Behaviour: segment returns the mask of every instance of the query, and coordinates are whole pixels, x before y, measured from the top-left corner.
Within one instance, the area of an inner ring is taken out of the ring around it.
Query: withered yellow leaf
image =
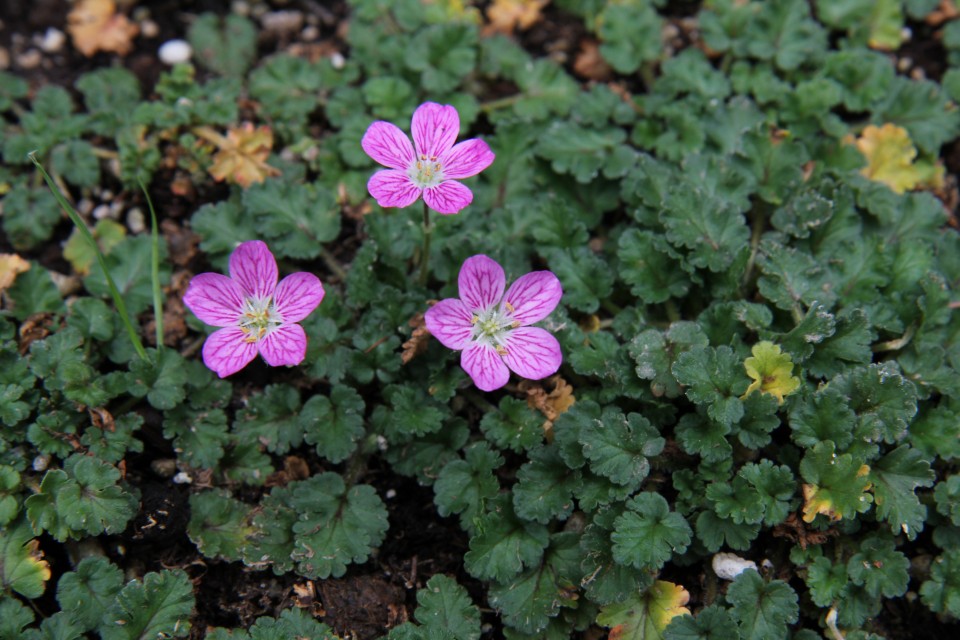
[[[91,57],[98,51],[114,52],[120,55],[127,55],[132,49],[132,40],[139,32],[139,27],[128,20],[124,14],[117,14],[115,0],[80,0],[69,13],[67,30],[71,36],[75,47],[85,56]]]
[[[891,123],[887,123],[879,127],[869,124],[855,142],[856,148],[866,157],[867,165],[860,171],[866,178],[887,184],[895,193],[900,193],[923,186],[942,187],[944,171],[942,164],[917,159],[917,150],[913,144],[906,129]]]
[[[837,505],[837,501],[833,493],[829,489],[813,484],[803,484],[802,488],[804,497],[803,514],[803,521],[811,524],[819,513],[825,515],[833,521],[838,521],[850,514],[844,512],[843,508]],[[862,465],[857,473],[858,479],[867,476],[870,471],[869,465]],[[873,486],[868,483],[863,486],[863,495],[869,498],[867,491]]]
[[[542,19],[541,11],[551,0],[494,0],[487,10],[487,17],[489,21],[489,30],[495,32],[506,34],[510,34],[515,30],[527,30]]]
[[[18,274],[25,272],[30,268],[30,263],[23,259],[18,254],[0,254],[0,293],[6,291],[14,282]]]
[[[741,398],[746,398],[754,391],[759,390],[775,397],[779,404],[783,404],[785,396],[799,388],[801,379],[792,375],[793,365],[790,355],[782,352],[780,346],[768,341],[761,341],[752,347],[752,356],[744,361],[746,373],[753,381]]]
[[[237,127],[231,128],[225,137],[218,134],[208,127],[200,127],[193,130],[197,135],[213,143],[218,149],[208,170],[215,180],[220,181],[226,180],[244,187],[262,182],[269,176],[279,175],[281,171],[265,163],[273,146],[273,132],[266,124],[256,128],[249,122]]]

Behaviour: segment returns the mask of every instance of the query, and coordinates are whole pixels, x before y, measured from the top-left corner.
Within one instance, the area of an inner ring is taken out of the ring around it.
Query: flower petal
[[[270,332],[258,343],[260,353],[266,362],[272,366],[285,366],[296,365],[302,362],[305,356],[307,344],[307,339],[303,328],[297,324],[285,324]]]
[[[414,150],[408,137],[394,124],[384,121],[376,121],[369,126],[361,141],[362,148],[369,156],[377,162],[392,169],[407,170],[415,160]]]
[[[453,106],[427,102],[418,107],[413,115],[411,128],[416,153],[422,160],[424,155],[428,159],[438,158],[453,147],[456,138],[459,133],[460,123],[457,110]]]
[[[286,323],[294,323],[304,319],[318,306],[324,297],[325,291],[318,277],[311,273],[305,272],[299,272],[287,276],[278,284],[274,296],[275,309]]]
[[[405,207],[414,203],[419,197],[422,190],[415,185],[404,171],[390,169],[379,171],[373,174],[369,180],[367,187],[369,192],[377,201],[381,207]]]
[[[555,337],[544,329],[533,327],[520,327],[509,332],[504,340],[504,346],[506,350],[503,360],[507,366],[521,377],[533,380],[539,380],[557,372],[562,362],[562,356],[559,343]]]
[[[454,214],[458,213],[472,202],[473,194],[469,188],[456,181],[445,181],[436,186],[425,189],[423,194],[424,200],[429,207],[442,214]]]
[[[449,298],[441,301],[429,309],[425,314],[424,318],[427,329],[435,337],[446,347],[455,350],[460,350],[465,347],[471,336],[473,327],[471,321],[473,316],[460,299]]]
[[[509,379],[509,370],[492,346],[482,343],[471,343],[461,354],[461,366],[470,376],[478,388],[484,391],[492,391],[505,385]]]
[[[224,327],[236,325],[241,312],[244,300],[243,292],[239,284],[227,276],[217,273],[202,273],[191,279],[188,288],[183,297],[184,304],[193,312],[196,317],[206,324],[218,327]]]
[[[488,310],[498,303],[502,297],[505,286],[505,275],[501,266],[494,260],[482,254],[473,256],[464,261],[458,276],[459,296],[468,311],[474,313]]]
[[[528,325],[539,321],[547,317],[556,307],[562,296],[562,287],[556,275],[549,271],[536,271],[524,275],[519,278],[511,285],[503,299],[505,308],[509,303],[513,308],[512,317],[522,325]]]
[[[231,276],[241,287],[245,297],[253,297],[261,300],[273,296],[278,281],[278,270],[276,260],[265,243],[257,240],[244,242],[237,246],[231,255],[229,261],[229,269]]]
[[[488,167],[495,160],[495,155],[490,149],[486,142],[479,139],[471,139],[459,143],[440,157],[439,161],[442,167],[443,174],[446,178],[455,179],[462,179],[476,175]]]
[[[257,353],[257,347],[255,343],[245,341],[246,334],[238,327],[229,327],[220,329],[209,336],[203,346],[202,353],[204,364],[216,373],[221,379],[242,369],[253,360]]]

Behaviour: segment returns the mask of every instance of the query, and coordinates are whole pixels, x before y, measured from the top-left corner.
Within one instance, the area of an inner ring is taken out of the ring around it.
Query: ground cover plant
[[[343,3],[45,0],[4,4],[0,34],[0,208],[0,638],[51,639],[527,638],[768,639],[954,637],[960,612],[960,407],[958,172],[960,165],[960,14],[951,0],[622,0],[352,0]]]

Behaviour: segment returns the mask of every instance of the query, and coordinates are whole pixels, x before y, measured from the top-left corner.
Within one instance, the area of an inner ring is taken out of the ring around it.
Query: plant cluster
[[[566,639],[592,628],[644,640],[900,638],[910,614],[933,623],[960,619],[960,321],[960,239],[955,228],[956,185],[942,151],[960,135],[960,19],[944,16],[937,0],[707,0],[682,17],[664,0],[553,2],[550,12],[579,26],[595,57],[590,75],[524,49],[520,18],[504,34],[510,2],[494,1],[485,14],[468,2],[351,0],[344,58],[257,52],[257,28],[248,17],[203,15],[189,29],[197,64],[177,64],[148,88],[120,64],[82,74],[73,87],[37,86],[0,71],[2,227],[11,253],[0,260],[0,638],[314,638],[341,637],[307,607],[278,610],[244,625],[194,625],[202,580],[183,568],[127,566],[114,541],[163,533],[144,496],[151,481],[172,492],[188,483],[189,519],[179,532],[205,560],[315,583],[372,570],[393,526],[382,476],[410,478],[432,491],[436,516],[456,520],[466,548],[458,574],[423,574],[412,615],[382,632],[389,640],[490,637]],[[167,243],[105,217],[71,227],[60,206],[111,189],[137,200],[140,186],[197,204],[182,221],[159,208]],[[946,70],[934,80],[903,72],[896,52],[909,44],[908,25],[942,35]],[[141,467],[166,456],[174,463],[163,473]],[[291,458],[307,462],[299,475],[284,468]],[[50,171],[48,189],[28,153]],[[65,239],[54,260],[41,249]]]

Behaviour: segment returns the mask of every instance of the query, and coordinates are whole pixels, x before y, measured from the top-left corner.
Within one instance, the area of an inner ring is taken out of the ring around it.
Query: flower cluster
[[[546,318],[554,310],[562,296],[561,283],[551,271],[536,271],[520,277],[507,290],[504,269],[486,255],[476,255],[464,261],[458,277],[459,297],[442,300],[425,313],[426,328],[446,347],[461,352],[461,365],[481,390],[491,391],[505,386],[511,371],[527,379],[541,379],[556,373],[563,359],[557,338],[541,328],[529,326]],[[220,328],[208,337],[202,350],[204,363],[222,378],[243,369],[259,353],[270,366],[297,365],[305,358],[307,338],[299,323],[317,307],[325,295],[321,281],[311,273],[295,273],[278,282],[277,262],[263,241],[251,241],[240,244],[229,258],[230,277],[215,273],[203,273],[193,278],[184,296],[184,304],[203,322]],[[373,174],[368,184],[369,191],[382,207],[406,207],[422,196],[427,206],[443,214],[457,213],[472,202],[472,191],[455,180],[475,175],[493,163],[494,155],[485,142],[475,138],[454,145],[459,129],[459,116],[452,106],[426,102],[415,111],[412,121],[413,145],[396,125],[382,121],[372,123],[363,137],[361,146],[374,160],[390,168]]]

